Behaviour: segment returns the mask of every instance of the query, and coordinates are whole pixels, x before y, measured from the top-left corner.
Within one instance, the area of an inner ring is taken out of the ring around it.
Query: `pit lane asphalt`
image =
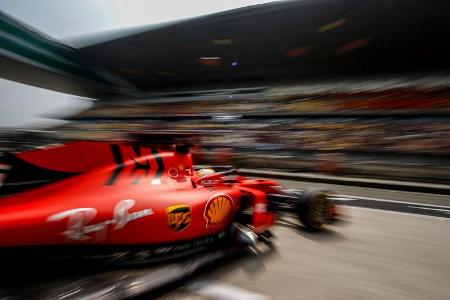
[[[278,223],[274,230],[276,250],[259,257],[246,257],[211,267],[211,271],[200,275],[162,295],[158,299],[187,299],[191,300],[204,299],[381,299],[448,299],[450,295],[450,219],[445,215],[434,216],[423,209],[406,211],[408,206],[442,209],[442,213],[448,209],[434,206],[450,206],[450,197],[446,196],[324,184],[313,184],[304,182],[282,181],[288,187],[298,189],[314,186],[326,188],[344,196],[342,201],[355,206],[342,206],[344,220],[330,227],[328,231],[320,233],[305,232],[294,218],[288,217]]]

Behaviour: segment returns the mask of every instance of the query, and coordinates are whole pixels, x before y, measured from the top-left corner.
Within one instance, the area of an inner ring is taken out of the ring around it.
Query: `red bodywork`
[[[267,195],[277,183],[264,180],[249,180],[242,177],[227,184],[221,174],[213,174],[198,179],[192,168],[192,158],[189,152],[183,153],[173,150],[154,149],[150,147],[96,142],[76,142],[70,144],[20,153],[14,157],[22,164],[48,172],[65,174],[65,178],[51,181],[21,192],[0,197],[0,247],[58,245],[84,245],[95,244],[106,245],[157,244],[190,240],[217,234],[227,229],[241,210],[249,208],[252,212],[252,227],[257,234],[273,224],[275,215],[267,211]],[[241,201],[245,195],[247,207],[241,207]],[[14,165],[10,165],[9,173],[14,171]],[[3,180],[7,186],[9,174]]]

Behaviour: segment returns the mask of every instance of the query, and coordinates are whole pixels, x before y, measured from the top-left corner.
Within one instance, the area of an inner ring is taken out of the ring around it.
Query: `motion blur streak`
[[[310,47],[306,46],[305,46],[297,48],[288,50],[287,55],[289,58],[301,56],[307,54],[311,51]]]
[[[359,39],[343,45],[337,48],[336,53],[339,54],[343,54],[350,51],[360,48],[367,45],[371,41],[371,37],[364,37],[366,38]]]
[[[218,284],[213,282],[203,281],[199,281],[194,284],[188,287],[188,290],[195,295],[199,295],[208,299],[219,299],[236,300],[240,299],[245,300],[265,300],[269,299],[269,297],[250,291],[230,285],[226,284]]]
[[[318,28],[318,32],[322,33],[325,32],[335,29],[345,24],[346,23],[346,19],[344,18],[340,18],[342,19],[339,19],[330,23],[324,25]]]

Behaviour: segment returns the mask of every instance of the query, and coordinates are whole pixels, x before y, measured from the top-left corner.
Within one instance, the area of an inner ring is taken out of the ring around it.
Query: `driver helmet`
[[[197,176],[201,178],[202,177],[207,175],[214,174],[215,172],[215,170],[211,168],[205,168],[198,170],[196,173]]]

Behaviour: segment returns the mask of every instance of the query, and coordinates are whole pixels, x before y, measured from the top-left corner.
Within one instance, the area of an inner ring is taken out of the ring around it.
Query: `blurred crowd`
[[[9,146],[26,148],[28,144],[49,143],[50,137],[59,141],[80,140],[124,141],[136,132],[186,132],[198,135],[202,150],[196,153],[197,163],[231,163],[247,167],[286,169],[304,171],[314,171],[383,177],[406,178],[424,181],[450,181],[450,160],[447,158],[450,148],[450,90],[440,89],[413,90],[392,89],[381,91],[362,91],[350,93],[335,92],[319,93],[277,93],[269,90],[256,95],[224,96],[208,99],[185,101],[160,102],[156,101],[119,102],[115,104],[100,104],[74,117],[72,121],[49,132],[31,132],[2,139],[9,142]],[[15,146],[10,142],[16,140]]]
[[[67,139],[82,139],[119,140],[126,137],[128,133],[139,131],[179,131],[196,133],[200,135],[203,146],[216,146],[258,150],[267,149],[334,151],[367,151],[446,155],[450,150],[450,124],[447,119],[443,118],[396,119],[391,117],[368,120],[361,118],[338,118],[334,117],[323,119],[288,119],[248,120],[237,119],[225,120],[196,120],[163,122],[157,121],[131,121],[123,122],[101,121],[94,125],[83,122],[75,122],[64,127],[64,131],[60,132],[61,137]]]
[[[100,105],[75,117],[75,121],[62,128],[64,134],[74,137],[89,130],[89,137],[110,140],[124,137],[119,134],[136,131],[183,131],[200,132],[203,144],[208,144],[250,149],[275,149],[333,151],[372,151],[446,155],[450,149],[450,107],[450,90],[442,88],[410,90],[392,89],[379,91],[363,91],[351,93],[336,92],[316,93],[281,93],[270,90],[255,95],[241,96],[238,100],[231,96],[224,96],[218,99],[208,99],[193,101],[166,102],[144,101],[132,104]]]
[[[227,95],[220,97],[202,97],[198,100],[195,96],[189,97],[190,101],[171,99],[170,103],[163,101],[158,103],[158,99],[144,100],[137,102],[100,105],[93,109],[83,113],[78,117],[85,118],[92,118],[118,116],[147,117],[158,115],[210,114],[288,114],[335,113],[391,113],[395,112],[402,113],[411,113],[450,112],[450,89],[441,87],[415,90],[405,89],[391,89],[379,91],[337,92],[329,91],[317,93],[313,91],[298,93],[281,94],[278,90],[268,90],[252,95]]]

